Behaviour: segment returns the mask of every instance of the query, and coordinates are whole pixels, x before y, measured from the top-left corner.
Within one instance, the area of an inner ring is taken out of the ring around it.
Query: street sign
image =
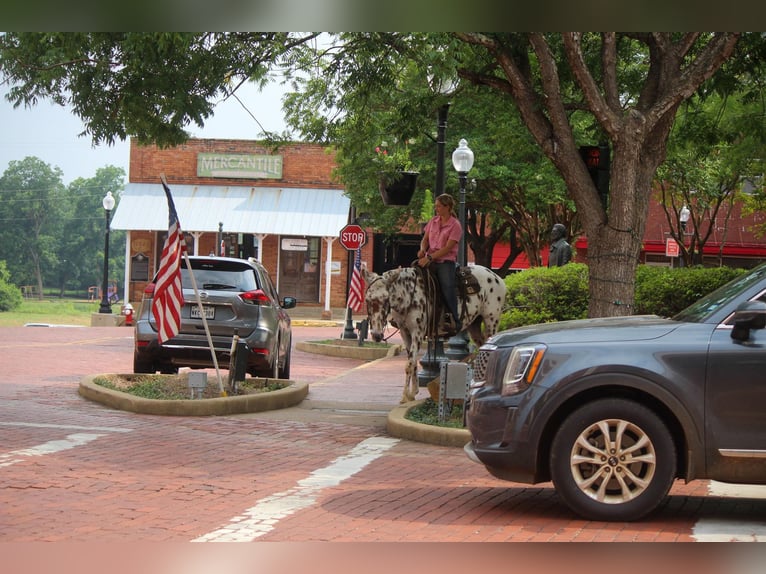
[[[678,257],[680,251],[678,243],[672,238],[666,238],[666,250],[665,255],[668,257]]]
[[[348,224],[341,229],[339,235],[340,243],[346,250],[356,250],[366,243],[366,233],[359,225],[353,224]]]

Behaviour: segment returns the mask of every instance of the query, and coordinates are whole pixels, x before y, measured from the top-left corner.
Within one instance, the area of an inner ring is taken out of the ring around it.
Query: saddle
[[[430,303],[429,307],[432,311],[428,317],[429,332],[434,333],[440,329],[444,314],[444,302],[436,275],[430,267],[423,268],[413,262],[412,266],[421,272],[424,281],[426,298]],[[466,266],[456,266],[456,286],[459,297],[462,301],[461,316],[467,316],[467,299],[469,295],[477,294],[480,290],[479,280],[474,276],[470,267]]]

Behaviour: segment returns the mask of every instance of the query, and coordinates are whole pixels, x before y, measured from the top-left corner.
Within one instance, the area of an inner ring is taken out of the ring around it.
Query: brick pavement
[[[129,328],[38,328],[0,329],[0,358],[4,370],[0,395],[0,542],[53,541],[89,542],[140,541],[186,542],[217,532],[242,516],[270,522],[257,541],[471,541],[692,541],[695,527],[703,520],[725,517],[731,523],[757,526],[766,514],[766,500],[755,498],[735,499],[709,496],[706,481],[675,485],[668,501],[656,515],[641,523],[599,523],[580,520],[564,507],[549,484],[529,486],[500,482],[466,458],[460,449],[396,440],[379,456],[350,471],[342,462],[370,439],[386,437],[384,428],[374,425],[349,424],[333,419],[289,420],[256,415],[184,418],[153,416],[114,411],[84,400],[75,392],[81,376],[98,372],[126,372],[132,368],[132,337]],[[293,374],[310,381],[309,401],[343,402],[383,410],[398,404],[403,376],[402,357],[371,363],[294,353]],[[311,339],[338,336],[338,327],[296,327],[295,337]],[[322,488],[308,489],[317,471]]]

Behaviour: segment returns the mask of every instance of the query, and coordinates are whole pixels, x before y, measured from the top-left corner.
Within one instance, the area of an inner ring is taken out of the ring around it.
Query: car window
[[[703,297],[673,317],[673,319],[678,321],[704,323],[706,319],[739,293],[749,288],[766,277],[766,264],[755,268],[751,271],[735,279],[709,294]]]
[[[257,283],[252,268],[248,266],[238,269],[223,270],[203,269],[194,269],[194,276],[198,289],[211,290],[236,291],[242,292],[257,289]],[[182,268],[181,273],[183,289],[192,289],[193,285],[190,278],[188,269]]]

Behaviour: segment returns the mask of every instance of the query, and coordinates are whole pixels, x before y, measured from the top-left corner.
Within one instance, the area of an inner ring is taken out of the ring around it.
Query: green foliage
[[[23,300],[21,290],[10,282],[10,275],[5,261],[0,260],[0,312],[10,311],[16,309],[22,304]]]
[[[571,263],[562,267],[550,268],[532,268],[506,277],[505,281],[508,291],[505,310],[500,320],[500,330],[532,324],[586,318],[588,309],[588,268],[585,264]],[[635,301],[634,314],[654,314],[665,317],[671,317],[698,299],[745,272],[747,270],[724,267],[697,267],[675,268],[639,265],[636,272]]]
[[[531,324],[586,318],[588,309],[588,266],[580,263],[570,263],[564,266],[551,268],[533,268],[507,276],[505,282],[507,287],[506,308],[501,318],[500,328],[504,329]]]
[[[433,399],[429,398],[420,404],[408,410],[405,416],[405,419],[421,424],[451,428],[463,428],[463,405],[462,401],[447,401],[447,410],[445,418],[443,422],[439,421],[438,410],[438,405]]]
[[[745,272],[747,270],[724,267],[709,268],[701,267],[668,268],[642,265],[638,267],[636,275],[635,302],[635,314],[654,314],[665,317],[670,317],[676,314],[698,299]]]
[[[19,285],[33,285],[41,289],[56,288],[61,296],[69,287],[85,292],[90,285],[100,285],[103,279],[104,238],[106,223],[101,199],[111,190],[118,202],[125,174],[121,168],[109,166],[98,169],[94,178],[79,178],[65,188],[61,180],[62,174],[60,168],[54,168],[35,157],[28,157],[20,161],[12,161],[0,178],[0,220],[4,221],[0,229],[0,259],[6,260],[12,283]],[[125,231],[111,231],[110,236],[109,279],[115,279],[121,285],[124,274]]]

